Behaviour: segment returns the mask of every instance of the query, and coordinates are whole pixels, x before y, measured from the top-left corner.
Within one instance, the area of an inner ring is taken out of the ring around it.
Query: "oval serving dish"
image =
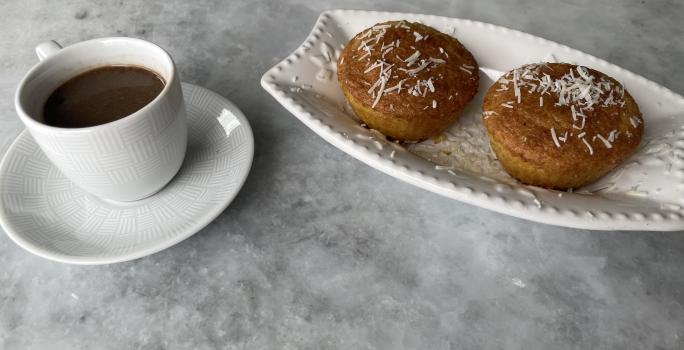
[[[321,137],[348,154],[385,173],[414,185],[453,199],[524,219],[560,226],[598,230],[636,230],[667,231],[684,230],[684,118],[684,97],[644,78],[598,58],[550,41],[511,29],[475,21],[427,15],[349,10],[333,10],[322,13],[309,36],[295,52],[263,75],[260,83],[278,102]],[[570,192],[553,191],[518,183],[503,172],[492,153],[482,124],[481,103],[483,95],[502,73],[525,64],[542,61],[575,63],[597,69],[621,81],[638,102],[646,124],[643,141],[637,153],[615,170],[592,185]],[[435,142],[431,140],[405,147],[388,141],[377,132],[364,128],[348,106],[336,78],[336,62],[342,48],[356,33],[376,23],[400,19],[420,22],[457,37],[474,55],[480,66],[480,92],[458,121]]]

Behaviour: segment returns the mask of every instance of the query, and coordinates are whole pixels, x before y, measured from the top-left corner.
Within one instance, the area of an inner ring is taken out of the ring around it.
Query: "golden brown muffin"
[[[491,146],[505,169],[512,176],[527,184],[556,189],[577,188],[593,182],[613,169],[631,155],[640,143],[644,128],[643,119],[636,102],[618,81],[596,70],[566,63],[543,63],[527,65],[506,73],[489,89],[484,99],[483,110],[484,123],[488,132]]]
[[[478,65],[470,52],[456,39],[423,24],[403,21],[393,21],[377,24],[359,33],[347,44],[338,61],[338,78],[341,88],[356,114],[370,127],[392,138],[403,141],[419,141],[439,134],[456,120],[466,105],[477,93],[479,81]]]

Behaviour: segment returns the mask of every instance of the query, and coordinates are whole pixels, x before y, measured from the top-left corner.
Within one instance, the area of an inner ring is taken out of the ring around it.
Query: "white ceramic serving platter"
[[[454,199],[513,216],[554,225],[597,230],[684,230],[684,98],[657,84],[605,61],[562,45],[518,31],[476,21],[427,15],[346,10],[334,10],[322,13],[309,36],[295,52],[264,74],[260,83],[280,103],[317,134],[346,153],[383,172],[414,185]],[[646,130],[640,150],[621,167],[589,187],[570,192],[559,192],[519,184],[502,172],[488,147],[480,116],[482,95],[502,73],[525,64],[541,61],[552,61],[576,63],[597,69],[620,80],[637,100],[645,119]],[[345,44],[357,33],[375,23],[399,19],[418,21],[458,38],[474,55],[481,67],[480,93],[458,121],[447,131],[450,136],[449,147],[467,149],[456,159],[441,159],[433,157],[444,144],[434,144],[430,141],[411,146],[411,150],[387,141],[377,133],[362,127],[348,107],[336,79],[336,60]],[[458,145],[459,137],[463,137],[462,145]]]
[[[43,153],[27,130],[22,132],[9,148],[0,165],[0,224],[10,238],[24,249],[39,256],[59,262],[88,265],[114,263],[139,258],[167,248],[189,237],[207,225],[225,209],[237,194],[247,178],[253,158],[254,145],[252,132],[248,121],[239,109],[224,97],[202,87],[184,83],[182,87],[188,115],[188,148],[182,167],[170,183],[157,193],[142,200],[131,202],[115,202],[98,198],[83,191],[62,175]]]

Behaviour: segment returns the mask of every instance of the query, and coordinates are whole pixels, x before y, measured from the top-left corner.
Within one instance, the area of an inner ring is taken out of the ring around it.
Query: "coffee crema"
[[[138,111],[157,97],[163,89],[165,84],[164,79],[154,72],[145,68],[135,66],[111,65],[89,70],[74,77],[64,83],[52,92],[45,104],[43,110],[43,122],[51,126],[67,128],[75,128],[88,127],[108,123],[125,117]]]

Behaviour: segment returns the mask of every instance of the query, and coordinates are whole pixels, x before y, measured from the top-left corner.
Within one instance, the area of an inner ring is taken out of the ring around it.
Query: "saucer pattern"
[[[224,98],[206,89],[183,83],[188,119],[188,147],[184,163],[175,178],[157,194],[136,202],[113,202],[90,195],[65,178],[49,161],[27,131],[23,132],[11,146],[0,167],[0,221],[7,234],[21,246],[38,255],[62,262],[86,264],[108,263],[133,259],[162,250],[192,235],[210,222],[223,211],[239,191],[250,169],[253,155],[253,138],[250,126],[242,113]]]

